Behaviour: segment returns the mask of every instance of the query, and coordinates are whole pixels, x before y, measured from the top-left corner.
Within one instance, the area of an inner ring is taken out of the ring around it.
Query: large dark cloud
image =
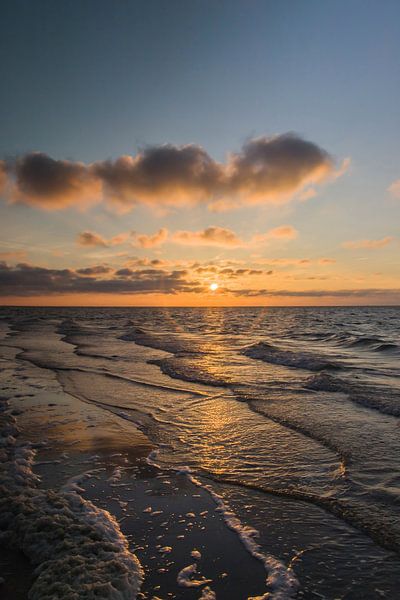
[[[7,182],[8,176],[7,171],[7,167],[5,161],[0,160],[0,195],[4,193],[6,189]]]
[[[228,175],[226,185],[228,194],[214,206],[223,208],[226,202],[230,202],[230,194],[246,200],[251,203],[257,203],[268,202],[275,203],[287,200],[291,196],[309,184],[319,183],[333,173],[333,161],[330,155],[314,143],[305,140],[293,134],[287,134],[270,138],[262,137],[251,140],[244,145],[241,152],[232,156],[227,166]]]
[[[169,144],[163,146],[148,148],[134,157],[130,156],[123,156],[114,161],[97,162],[93,166],[93,170],[105,185],[106,194],[115,200],[130,205],[136,202],[145,202],[170,205],[193,204],[199,201],[209,199],[221,188],[223,176],[223,167],[217,163],[200,147],[195,145],[176,146]]]
[[[83,208],[88,202],[100,200],[101,185],[88,166],[83,163],[63,160],[55,160],[43,153],[32,153],[18,158],[14,164],[15,182],[14,196],[17,201],[35,205],[45,208],[63,208],[72,205]]]
[[[204,287],[194,282],[187,280],[187,271],[183,270],[167,271],[156,269],[146,269],[138,270],[124,269],[111,273],[109,269],[102,267],[95,267],[77,270],[65,269],[49,269],[22,263],[13,268],[2,262],[0,266],[0,295],[4,297],[9,296],[25,296],[88,293],[109,293],[126,294],[149,293],[161,293],[174,294],[180,292],[203,292]]]
[[[220,163],[211,158],[203,148],[194,144],[178,146],[170,144],[147,148],[134,156],[122,156],[114,160],[99,161],[91,164],[62,160],[56,160],[42,153],[30,153],[19,158],[2,169],[2,174],[7,170],[11,191],[9,196],[12,200],[35,205],[45,209],[60,209],[70,206],[83,207],[92,202],[105,201],[128,210],[136,204],[143,203],[158,207],[175,206],[191,206],[196,203],[204,203],[217,211],[246,204],[286,202],[308,186],[320,183],[335,175],[334,161],[328,153],[317,145],[294,134],[286,134],[281,136],[256,138],[247,142],[239,153],[230,155],[225,163]]]

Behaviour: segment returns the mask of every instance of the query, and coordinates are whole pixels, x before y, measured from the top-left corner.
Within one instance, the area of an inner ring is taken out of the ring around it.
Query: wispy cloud
[[[400,288],[361,288],[357,289],[323,290],[297,290],[277,289],[273,290],[267,289],[245,289],[229,290],[233,295],[247,297],[283,297],[316,298],[353,298],[357,299],[362,298],[379,298],[391,296],[392,299],[400,301]]]
[[[290,266],[295,266],[308,267],[312,264],[312,260],[308,258],[265,258],[261,257],[263,258],[258,258],[254,259],[255,264],[274,265],[285,266],[283,267]]]
[[[344,167],[337,169],[331,156],[316,144],[290,133],[271,137],[260,137],[248,141],[238,153],[230,154],[225,164],[217,162],[200,146],[193,144],[178,146],[170,144],[146,148],[134,156],[127,155],[111,160],[100,161],[89,164],[65,160],[57,160],[39,152],[24,155],[6,164],[2,162],[1,177],[8,180],[8,200],[32,205],[46,210],[61,210],[72,206],[82,209],[95,202],[105,201],[119,209],[129,210],[137,204],[147,204],[157,208],[172,206],[192,206],[197,203],[202,203],[214,210],[222,210],[257,204],[274,204],[287,202],[308,188],[335,178]]]
[[[17,250],[13,251],[6,251],[0,252],[0,260],[11,261],[20,261],[26,259],[27,253],[26,251],[20,250]]]
[[[381,239],[374,239],[376,240],[368,239],[351,241],[343,242],[342,245],[343,247],[349,249],[377,249],[385,247],[389,244],[394,240],[394,236],[387,236]]]
[[[274,240],[290,240],[294,239],[298,237],[298,232],[293,226],[289,225],[284,225],[272,229],[263,234],[255,234],[252,238],[252,244],[260,244]]]

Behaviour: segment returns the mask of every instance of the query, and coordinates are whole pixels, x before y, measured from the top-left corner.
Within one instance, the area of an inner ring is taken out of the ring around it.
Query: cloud
[[[280,136],[270,137],[260,137],[251,140],[244,145],[240,153],[232,155],[226,166],[227,178],[226,182],[228,194],[238,195],[248,203],[254,204],[267,202],[274,203],[280,203],[286,201],[295,194],[310,185],[322,182],[334,174],[334,164],[330,155],[314,143],[304,140],[293,134],[285,134]]]
[[[5,161],[0,160],[0,195],[2,195],[6,190],[7,183],[8,179],[7,169]]]
[[[342,247],[349,249],[378,249],[386,246],[394,240],[394,236],[387,236],[381,239],[373,240],[368,239],[355,241],[349,241],[342,243]]]
[[[298,196],[299,200],[303,201],[304,202],[310,199],[315,197],[317,194],[316,190],[313,188],[308,188],[301,192],[300,192]]]
[[[380,298],[386,296],[391,296],[395,299],[400,299],[400,288],[367,288],[365,289],[352,289],[330,290],[287,290],[283,289],[279,290],[255,289],[243,289],[229,290],[234,296],[257,297],[280,297],[321,298],[325,297],[332,298],[364,298],[373,297]]]
[[[266,271],[258,269],[251,269],[241,268],[239,269],[225,268],[218,271],[218,275],[226,278],[235,279],[250,276],[273,275],[273,270]]]
[[[312,263],[311,259],[307,258],[258,258],[254,261],[256,265],[257,264],[278,265],[286,267],[287,266],[298,266],[307,267],[311,265]]]
[[[83,246],[96,247],[100,246],[101,247],[108,247],[108,243],[107,240],[97,233],[88,231],[85,231],[78,234],[76,241],[79,245]]]
[[[125,266],[132,268],[143,267],[147,266],[152,267],[162,268],[169,267],[173,265],[176,265],[177,261],[172,261],[164,259],[150,259],[146,257],[142,258],[135,257],[131,257],[125,262]]]
[[[121,156],[117,160],[98,162],[93,165],[93,170],[105,185],[107,195],[115,201],[130,205],[140,202],[153,204],[178,205],[192,205],[197,202],[211,197],[222,183],[223,173],[223,168],[208,155],[202,147],[193,144],[178,146],[166,144],[162,146],[150,147],[135,156]]]
[[[112,271],[111,267],[108,267],[104,265],[95,265],[95,266],[77,269],[76,271],[79,275],[83,275],[94,276],[106,274],[111,272]]]
[[[167,240],[168,234],[168,230],[165,228],[160,228],[156,233],[152,235],[140,234],[141,235],[135,234],[135,241],[140,247],[145,248],[150,248],[161,245]]]
[[[293,226],[289,225],[285,225],[274,228],[268,231],[264,234],[255,234],[252,238],[251,242],[254,244],[259,244],[267,242],[271,240],[281,239],[282,240],[287,240],[294,239],[298,237],[298,232]]]
[[[79,233],[76,239],[76,243],[81,246],[98,247],[107,247],[119,245],[125,243],[128,239],[130,235],[129,233],[122,233],[115,236],[109,239],[107,239],[95,232],[87,231]]]
[[[400,179],[399,179],[395,181],[389,186],[387,191],[394,197],[396,198],[400,198]]]
[[[323,265],[323,266],[327,265],[334,264],[337,262],[336,259],[328,258],[321,258],[317,261],[319,265]]]
[[[95,202],[105,201],[118,209],[129,210],[137,204],[146,204],[158,209],[173,206],[192,206],[198,203],[203,203],[213,210],[223,210],[245,205],[286,203],[310,187],[338,177],[333,158],[319,146],[292,133],[270,137],[259,137],[246,142],[240,152],[229,155],[225,163],[216,162],[201,146],[191,144],[178,146],[170,144],[146,148],[134,156],[126,155],[113,160],[100,161],[89,164],[71,161],[54,159],[44,153],[36,152],[24,155],[2,167],[3,178],[6,171],[12,191],[8,199],[49,210],[64,209],[71,206],[83,208]]]
[[[183,245],[202,246],[211,246],[227,248],[235,248],[244,246],[244,242],[232,230],[215,226],[211,226],[201,231],[178,231],[171,235],[171,241]]]
[[[83,163],[64,160],[56,160],[43,153],[36,152],[19,157],[13,166],[13,170],[15,177],[15,183],[12,195],[15,201],[36,206],[44,209],[53,210],[65,208],[72,206],[79,208],[84,208],[89,204],[101,200],[101,183],[90,168]]]
[[[6,260],[15,261],[20,261],[25,259],[27,255],[27,252],[22,250],[16,250],[14,251],[8,251],[0,252],[0,260],[3,260],[8,261]]]
[[[149,294],[208,293],[208,286],[191,278],[188,269],[136,268],[124,268],[116,270],[106,265],[95,265],[78,269],[52,269],[24,263],[20,263],[13,267],[0,261],[0,297],[13,297],[55,296],[65,294],[118,294],[122,295]],[[378,288],[323,290],[302,290],[238,288],[232,289],[221,287],[221,291],[236,297],[250,298],[255,297],[331,298],[370,299],[378,303],[382,301],[400,302],[400,288]],[[272,275],[272,271],[263,271],[255,269],[226,269],[215,271],[224,279],[237,283],[242,277],[253,276]]]
[[[133,237],[132,245],[143,248],[151,248],[159,246],[168,241],[176,244],[192,246],[205,246],[227,248],[249,247],[255,244],[259,244],[278,239],[295,239],[298,235],[298,231],[293,227],[289,225],[285,225],[270,230],[264,234],[257,234],[252,237],[249,242],[244,241],[233,231],[229,229],[216,226],[210,226],[200,231],[181,230],[170,234],[167,228],[161,228],[153,234],[140,234],[136,232],[124,233],[114,236],[113,238],[107,239],[95,232],[87,231],[79,233],[76,240],[78,244],[82,246],[103,247],[109,247],[125,243],[129,237]]]
[[[140,270],[122,269],[112,273],[102,267],[95,267],[77,270],[67,269],[50,269],[22,263],[15,267],[11,267],[4,263],[0,263],[0,295],[4,297],[11,296],[26,296],[86,293],[105,294],[112,293],[123,294],[154,293],[175,294],[179,292],[199,292],[204,291],[204,287],[198,283],[187,280],[187,271],[183,270],[166,271],[158,269],[144,269]]]

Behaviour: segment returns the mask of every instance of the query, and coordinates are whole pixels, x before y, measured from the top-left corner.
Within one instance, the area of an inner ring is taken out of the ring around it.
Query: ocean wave
[[[7,402],[4,398],[0,403],[0,540],[4,543],[9,543],[21,549],[35,567],[35,580],[29,592],[30,600],[80,599],[131,600],[137,597],[143,578],[143,572],[137,557],[129,551],[127,539],[121,533],[118,523],[110,513],[95,506],[92,502],[83,499],[75,489],[56,490],[43,490],[38,487],[39,479],[32,471],[36,450],[29,444],[17,443],[18,430],[14,418],[9,412]]]
[[[179,357],[174,356],[166,359],[153,359],[148,361],[149,364],[153,364],[158,365],[162,372],[172,378],[180,380],[209,386],[226,387],[230,385],[230,382],[214,375],[210,373],[193,363],[193,356],[190,361],[185,361],[183,357],[179,356]]]
[[[374,350],[378,352],[392,352],[396,353],[399,352],[400,348],[397,344],[391,343],[383,343],[379,345],[374,349]]]
[[[191,340],[185,339],[169,333],[162,334],[158,334],[146,331],[140,328],[136,327],[118,338],[127,341],[133,341],[138,344],[167,352],[173,354],[198,354],[202,352],[198,345]]]
[[[350,400],[367,408],[369,408],[391,416],[400,417],[400,394],[391,388],[357,383],[325,373],[319,373],[308,380],[304,385],[305,389],[310,389],[314,391],[333,392],[343,393],[347,395]]]
[[[319,358],[311,354],[283,350],[273,345],[266,342],[260,342],[247,347],[241,351],[243,354],[251,358],[261,360],[268,363],[314,371],[321,371],[325,369],[336,369],[340,367],[337,363]]]
[[[399,345],[391,340],[376,336],[360,335],[356,335],[352,333],[332,333],[330,334],[323,334],[314,338],[323,341],[331,342],[336,345],[344,348],[357,349],[376,352],[398,351],[400,349]]]

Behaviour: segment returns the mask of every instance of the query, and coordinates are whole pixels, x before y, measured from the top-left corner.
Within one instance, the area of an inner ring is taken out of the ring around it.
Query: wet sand
[[[16,372],[11,368],[3,373],[3,396],[9,398],[11,411],[18,421],[20,443],[28,440],[38,446],[33,470],[41,479],[40,487],[44,489],[59,489],[67,484],[85,498],[115,516],[123,534],[129,540],[129,550],[137,556],[145,572],[145,577],[139,598],[201,598],[204,589],[212,597],[211,589],[218,597],[236,599],[262,595],[266,589],[266,573],[262,563],[251,556],[234,532],[228,528],[218,507],[207,491],[194,485],[186,475],[160,469],[147,463],[146,459],[153,447],[144,434],[134,425],[93,404],[84,402],[59,390],[41,389],[27,367]],[[23,555],[17,552],[10,553],[3,547],[1,556],[2,599],[24,600],[34,576],[32,569]],[[194,564],[192,576],[181,575],[182,570]]]

